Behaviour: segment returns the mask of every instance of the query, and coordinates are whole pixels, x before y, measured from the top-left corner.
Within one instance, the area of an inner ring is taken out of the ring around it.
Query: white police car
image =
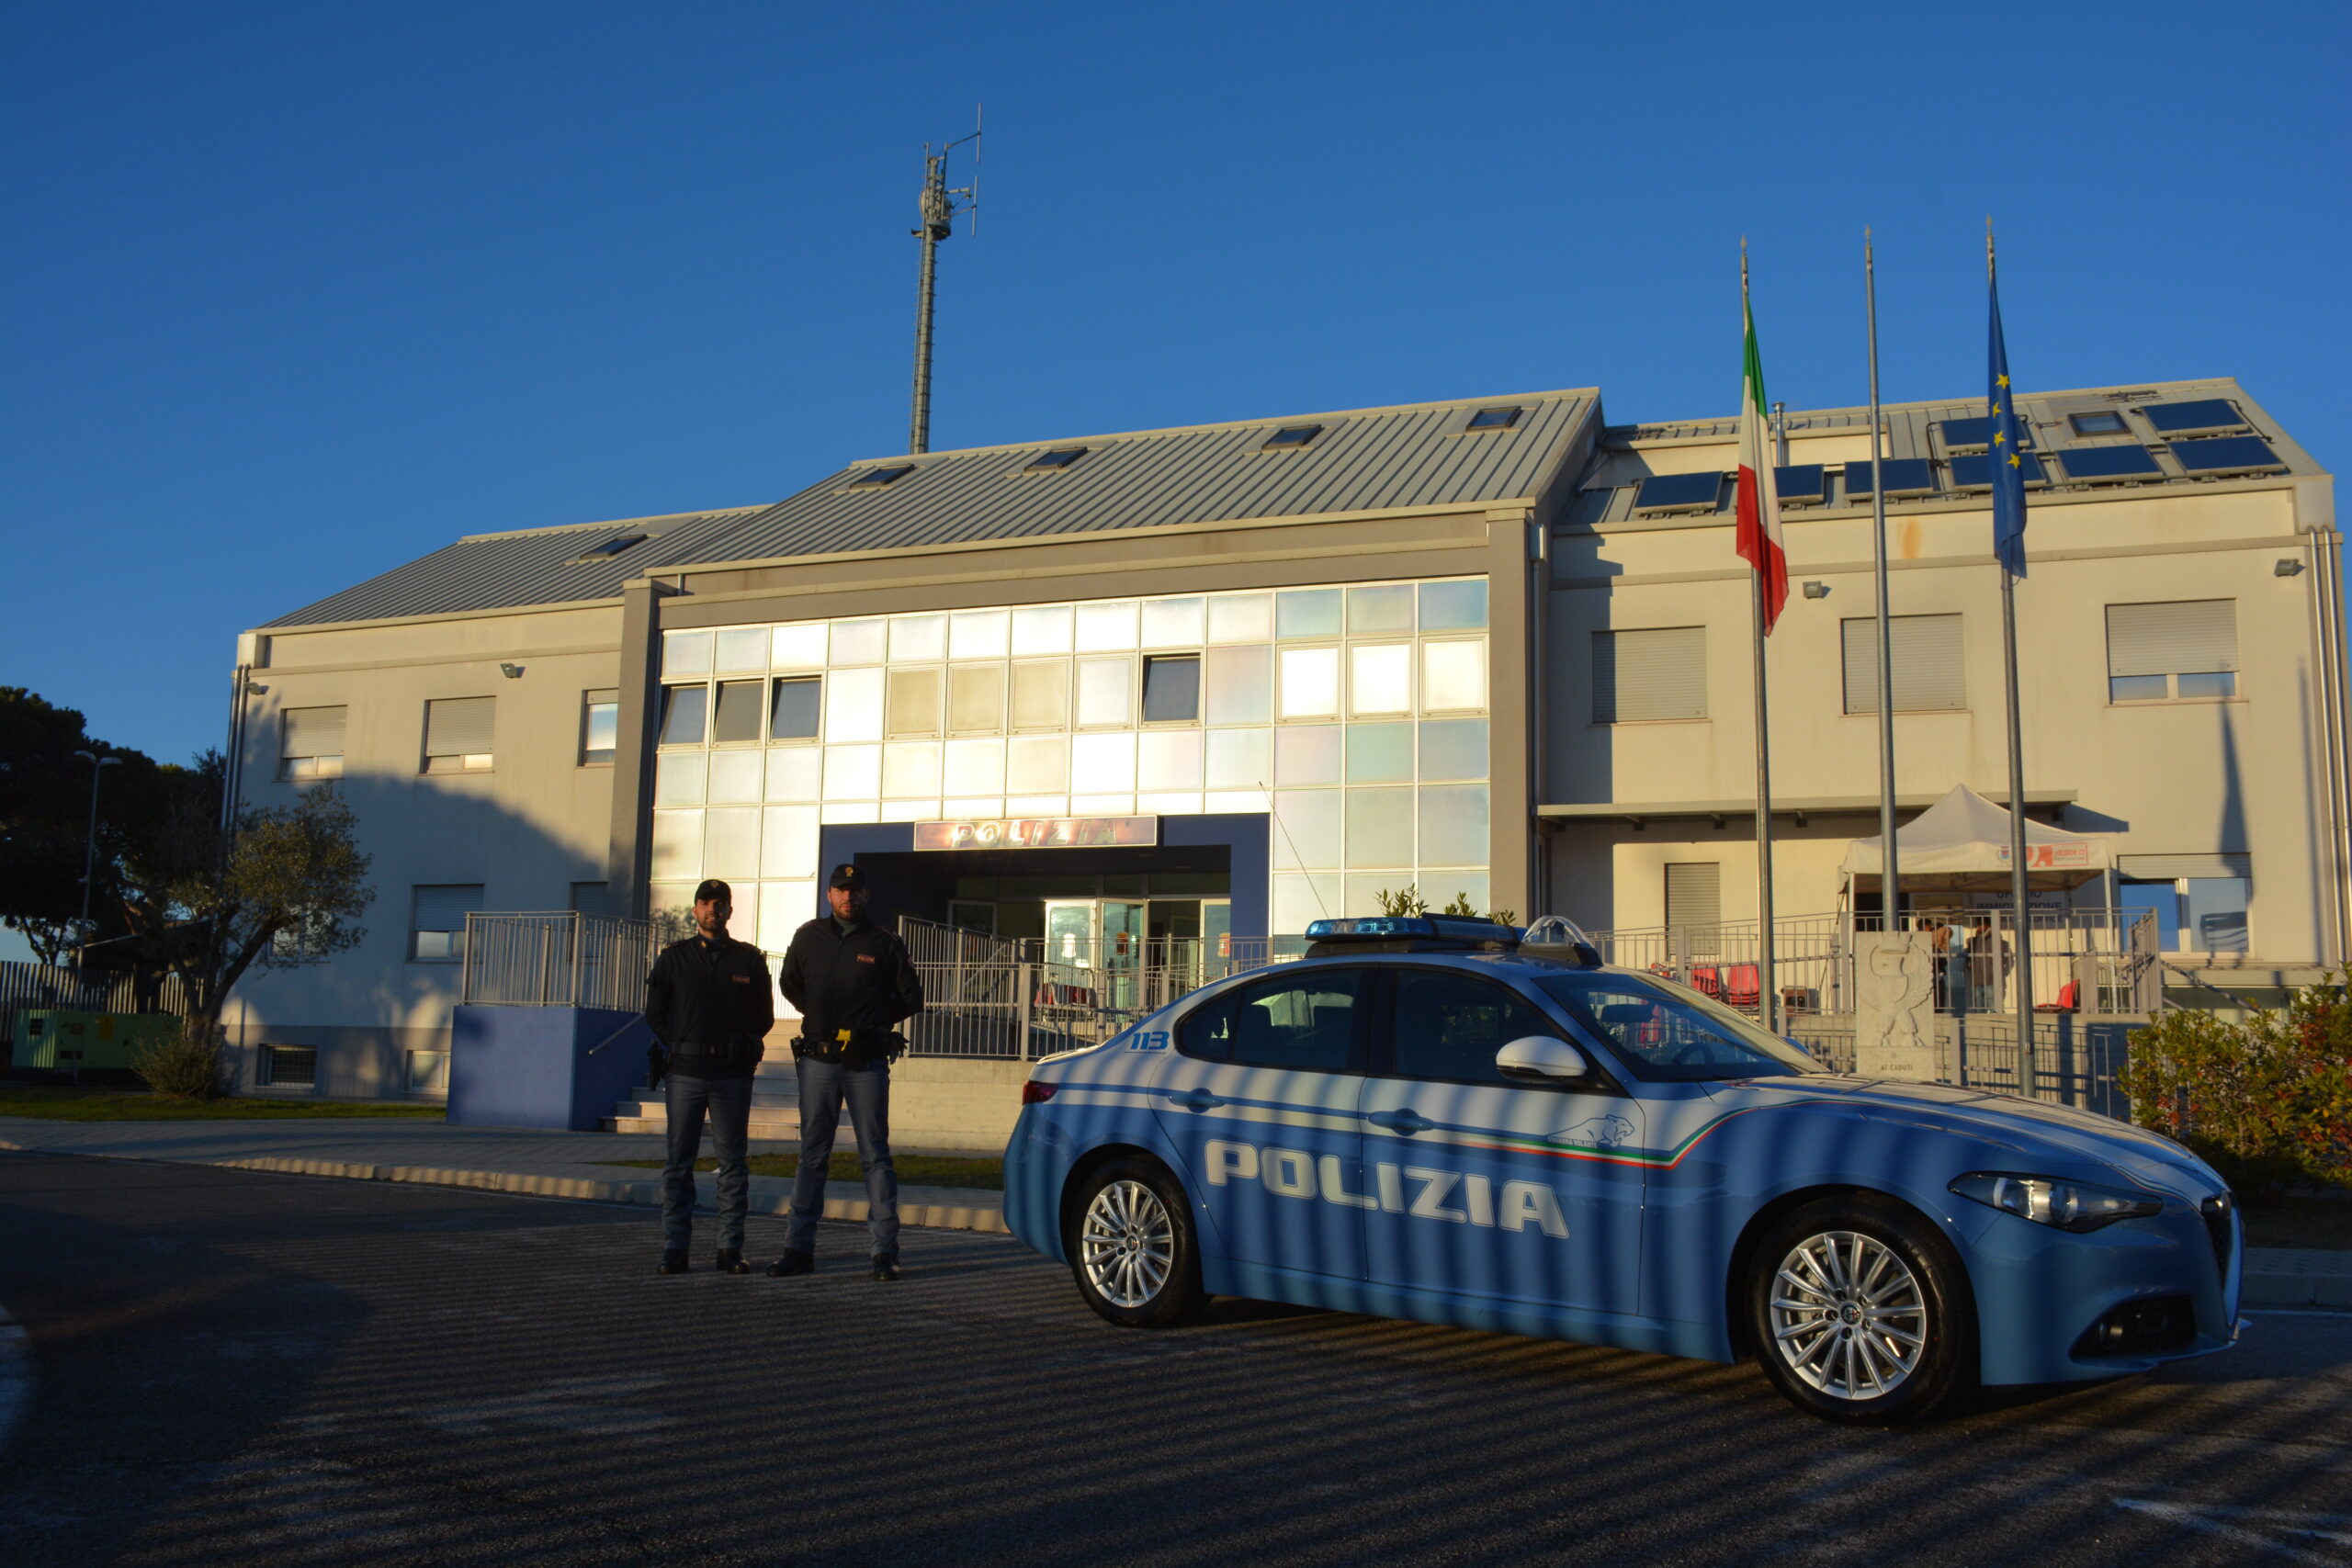
[[[2177,1144],[2100,1116],[1980,1091],[1837,1075],[1736,1012],[1656,976],[1607,968],[1566,921],[1530,933],[1480,921],[1427,917],[1317,922],[1308,957],[1206,986],[1102,1045],[1039,1063],[1005,1155],[1007,1219],[1027,1246],[1071,1265],[1081,1296],[1110,1322],[1158,1327],[1221,1293],[1724,1360],[1752,1352],[1793,1403],[1832,1420],[1915,1420],[1973,1383],[2025,1384],[2113,1376],[2233,1343],[2242,1247],[2233,1201],[2219,1177]]]

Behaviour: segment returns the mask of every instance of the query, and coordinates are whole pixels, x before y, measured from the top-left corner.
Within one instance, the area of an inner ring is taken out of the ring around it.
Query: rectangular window
[[[283,715],[280,780],[301,780],[340,777],[344,771],[347,707],[336,705],[286,710]]]
[[[1012,728],[1018,730],[1057,729],[1067,728],[1069,716],[1070,665],[1066,661],[1013,664],[1012,671]]]
[[[483,908],[483,885],[419,885],[413,888],[412,959],[417,962],[456,962],[463,956],[467,915]]]
[[[2238,655],[2233,601],[2223,599],[2106,606],[2110,702],[2236,695]]]
[[[1421,705],[1423,712],[1470,711],[1483,709],[1487,704],[1487,650],[1484,639],[1470,641],[1428,642],[1422,646]]]
[[[1683,863],[1665,865],[1665,909],[1670,954],[1678,960],[1713,954],[1720,947],[1721,903],[1720,896],[1721,863]]]
[[[259,1082],[266,1087],[314,1089],[316,1085],[317,1047],[266,1044],[261,1048],[258,1074]]]
[[[1148,657],[1144,660],[1143,720],[1147,723],[1175,722],[1189,723],[1197,721],[1200,713],[1201,661],[1197,655]]]
[[[935,669],[891,670],[887,689],[887,734],[891,737],[936,735],[940,728],[942,699],[942,672]]]
[[[1284,649],[1280,655],[1280,714],[1285,719],[1337,716],[1339,712],[1340,651],[1337,648]]]
[[[1352,716],[1409,714],[1412,708],[1412,646],[1405,643],[1356,645],[1350,649],[1350,711]]]
[[[446,1052],[412,1050],[406,1052],[407,1070],[407,1089],[412,1092],[439,1093],[447,1091],[449,1054]]]
[[[583,693],[581,751],[581,766],[608,766],[613,764],[617,742],[618,692],[615,690],[594,690]]]
[[[424,772],[487,771],[492,766],[493,697],[429,700],[426,705]]]
[[[1592,715],[1595,724],[1705,718],[1708,715],[1706,682],[1706,642],[1704,626],[1599,631],[1592,634]]]
[[[1894,712],[1951,711],[1966,708],[1961,615],[1901,615],[1891,618],[1891,655]],[[1878,666],[1875,619],[1857,618],[1842,622],[1845,712],[1856,715],[1878,712]]]
[[[776,679],[773,687],[770,720],[771,740],[814,739],[820,733],[822,682],[818,678]]]
[[[761,739],[763,681],[732,681],[719,682],[712,729],[713,744],[756,744]]]
[[[662,745],[702,745],[706,739],[708,700],[707,685],[670,685],[662,691],[662,717],[659,739]]]
[[[958,734],[991,733],[1003,729],[1006,687],[1005,666],[992,663],[952,668],[949,678],[949,722],[951,730]]]

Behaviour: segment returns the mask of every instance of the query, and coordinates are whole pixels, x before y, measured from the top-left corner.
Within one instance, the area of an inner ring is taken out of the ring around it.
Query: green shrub
[[[2179,1139],[2203,1156],[2240,1192],[2266,1195],[2301,1181],[2352,1187],[2352,998],[2342,976],[2332,974],[2321,984],[2300,988],[2284,1010],[2257,1010],[2244,1022],[2231,1022],[2195,1010],[2171,1010],[2130,1035],[2131,1053],[2120,1080],[2141,1125]]]
[[[190,1101],[210,1101],[228,1093],[229,1077],[221,1032],[191,1020],[187,1028],[162,1042],[143,1047],[133,1055],[131,1065],[160,1099]]]

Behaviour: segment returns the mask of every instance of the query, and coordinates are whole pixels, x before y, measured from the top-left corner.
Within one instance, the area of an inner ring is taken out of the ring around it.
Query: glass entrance
[[[1045,961],[1049,985],[1057,988],[1057,998],[1072,1004],[1125,1010],[1140,1006],[1146,951],[1146,907],[1142,901],[1113,899],[1048,900],[1045,907]]]

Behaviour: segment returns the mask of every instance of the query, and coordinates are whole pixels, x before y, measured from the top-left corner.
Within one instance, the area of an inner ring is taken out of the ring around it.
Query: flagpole
[[[1770,830],[1770,795],[1769,749],[1769,713],[1766,670],[1766,612],[1763,571],[1751,570],[1754,687],[1757,773],[1756,831],[1758,863],[1758,999],[1760,1019],[1766,1030],[1781,1033],[1775,966],[1773,877]],[[1748,265],[1744,236],[1741,244],[1741,274],[1744,336],[1752,319],[1748,305]]]
[[[1883,476],[1885,456],[1880,400],[1874,279],[1874,256],[1870,229],[1865,230],[1865,261],[1871,440],[1872,454],[1872,506],[1881,798],[1882,873],[1881,877],[1883,931],[1893,934],[1900,930],[1899,858],[1896,833],[1896,801],[1888,567]]]
[[[2005,660],[2013,904],[2016,931],[2013,988],[2018,1055],[2018,1086],[2029,1098],[2036,1089],[2032,1007],[2030,915],[2022,756],[2019,682],[2014,593],[2016,576],[2004,562],[2001,581]],[[1988,215],[1986,239],[1988,292],[1997,283],[1992,220]],[[2014,409],[2014,389],[2007,407]]]

